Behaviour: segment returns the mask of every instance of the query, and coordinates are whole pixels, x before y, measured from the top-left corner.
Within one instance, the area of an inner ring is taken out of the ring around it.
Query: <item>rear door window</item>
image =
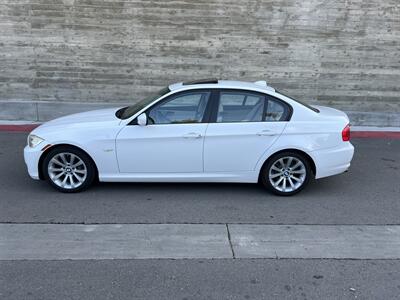
[[[221,91],[219,99],[217,116],[216,123],[239,122],[261,122],[263,118],[263,114],[265,101],[265,95],[255,93],[238,91]]]

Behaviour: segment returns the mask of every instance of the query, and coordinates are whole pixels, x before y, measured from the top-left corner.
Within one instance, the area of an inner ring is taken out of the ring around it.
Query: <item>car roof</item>
[[[226,89],[230,88],[235,89],[262,90],[275,92],[275,89],[268,85],[266,81],[247,82],[243,81],[220,80],[214,79],[202,79],[204,80],[199,80],[188,82],[181,82],[172,84],[168,87],[172,91],[176,91],[182,89],[201,88],[199,87],[210,88],[226,88]]]

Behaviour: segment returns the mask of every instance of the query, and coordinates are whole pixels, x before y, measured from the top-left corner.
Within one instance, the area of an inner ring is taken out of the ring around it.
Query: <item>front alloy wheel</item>
[[[69,189],[77,188],[83,184],[87,176],[87,169],[85,164],[81,158],[72,153],[67,152],[63,152],[55,155],[50,161],[48,165],[48,173],[51,180],[58,186],[62,188]]]
[[[95,171],[91,160],[86,153],[77,149],[70,147],[58,147],[49,152],[44,161],[43,166],[43,173],[51,185],[60,191],[65,192],[75,192],[80,191],[88,187],[94,180]]]
[[[287,196],[295,194],[302,190],[309,181],[311,170],[308,160],[300,154],[293,152],[283,152],[285,153],[280,153],[270,158],[264,167],[261,176],[261,180],[265,187],[267,188],[275,194]]]

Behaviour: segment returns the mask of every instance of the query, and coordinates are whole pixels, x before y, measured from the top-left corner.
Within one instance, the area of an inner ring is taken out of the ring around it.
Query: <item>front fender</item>
[[[105,174],[114,174],[119,172],[117,161],[115,143],[116,136],[121,127],[117,126],[111,128],[93,129],[55,131],[43,133],[37,132],[36,134],[44,138],[47,144],[51,144],[53,147],[59,145],[70,145],[83,150],[92,158],[96,165],[99,173],[99,177]]]

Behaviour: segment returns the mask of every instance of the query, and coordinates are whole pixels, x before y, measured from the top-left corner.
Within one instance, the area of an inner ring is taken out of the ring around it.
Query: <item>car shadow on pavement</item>
[[[99,192],[109,192],[117,190],[123,192],[133,192],[138,191],[142,192],[146,191],[157,192],[165,192],[201,194],[209,194],[207,195],[230,193],[241,194],[249,196],[252,195],[267,195],[273,197],[282,198],[273,194],[263,187],[261,183],[161,183],[157,182],[135,183],[121,183],[99,182],[90,188]],[[313,179],[312,179],[304,190],[299,193],[304,194],[312,193],[311,190],[318,186],[319,182]],[[329,187],[329,182],[328,184],[323,184]]]

